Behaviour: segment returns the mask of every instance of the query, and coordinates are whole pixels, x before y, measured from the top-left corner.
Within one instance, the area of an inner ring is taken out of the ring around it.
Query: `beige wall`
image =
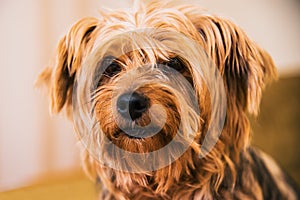
[[[65,170],[77,166],[77,155],[75,141],[69,124],[62,120],[49,118],[47,101],[38,91],[34,90],[33,85],[38,73],[47,63],[56,42],[64,29],[80,15],[71,1],[62,1],[65,5],[60,4],[56,1],[23,0],[0,1],[1,17],[0,46],[0,75],[1,101],[0,108],[0,190],[11,189],[16,187],[25,185],[29,182],[34,181],[39,176],[46,173],[57,170]]]
[[[78,150],[71,125],[62,117],[49,118],[47,100],[39,92],[33,89],[33,84],[37,75],[47,63],[53,53],[58,40],[77,19],[86,16],[97,16],[97,9],[103,6],[110,7],[125,7],[130,4],[126,1],[78,0],[0,0],[0,85],[1,92],[0,105],[0,191],[15,188],[29,184],[43,174],[58,171],[67,171],[79,167]],[[295,0],[254,0],[250,1],[232,0],[223,1],[211,0],[201,0],[195,2],[209,9],[232,19],[244,28],[249,35],[271,53],[282,74],[297,70],[292,66],[300,66],[300,41],[299,37],[300,27],[300,20],[299,3]]]

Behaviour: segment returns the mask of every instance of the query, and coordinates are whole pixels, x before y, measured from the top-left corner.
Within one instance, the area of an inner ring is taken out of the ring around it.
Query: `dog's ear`
[[[204,48],[211,57],[217,66],[220,72],[223,76],[225,88],[227,91],[227,100],[229,108],[246,110],[255,115],[258,113],[262,92],[267,82],[277,77],[277,74],[274,63],[270,55],[251,40],[248,37],[240,28],[230,21],[218,17],[205,15],[201,15],[196,17],[191,17],[194,24],[201,36]]]
[[[39,75],[38,79],[37,84],[45,83],[49,90],[50,97],[51,103],[51,110],[53,113],[57,113],[61,111],[64,106],[70,106],[72,102],[72,92],[74,80],[77,71],[80,67],[83,61],[87,55],[89,51],[91,51],[95,37],[93,37],[93,33],[99,23],[97,19],[93,18],[85,18],[75,23],[69,31],[60,41],[58,45],[56,55],[53,66],[47,68]]]

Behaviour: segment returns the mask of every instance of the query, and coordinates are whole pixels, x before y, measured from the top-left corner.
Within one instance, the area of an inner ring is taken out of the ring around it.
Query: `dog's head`
[[[134,180],[124,179],[129,183],[137,182],[141,185],[148,185],[151,181],[145,176],[151,176],[157,191],[171,187],[170,179],[178,181],[183,174],[187,174],[197,167],[203,173],[199,179],[203,181],[213,174],[220,171],[232,159],[230,151],[239,152],[248,145],[249,127],[246,112],[257,114],[263,89],[268,81],[276,77],[276,72],[273,61],[267,53],[251,40],[247,36],[241,29],[230,21],[214,16],[203,14],[202,9],[194,6],[171,6],[153,2],[142,6],[134,11],[103,11],[100,18],[84,18],[75,24],[59,43],[54,65],[46,69],[40,76],[40,80],[46,81],[49,88],[52,112],[57,113],[65,108],[73,120],[80,139],[93,157],[92,161],[120,170],[145,174],[142,178]],[[124,178],[126,174],[121,172],[113,177],[111,182]],[[220,183],[222,176],[215,178],[216,186]]]

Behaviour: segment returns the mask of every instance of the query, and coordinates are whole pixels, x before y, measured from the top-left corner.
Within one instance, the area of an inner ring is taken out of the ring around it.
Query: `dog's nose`
[[[134,120],[141,117],[143,113],[147,110],[149,105],[149,101],[147,97],[136,92],[131,93],[133,94],[127,93],[129,94],[124,94],[119,97],[117,101],[117,109],[120,114],[125,118],[129,119]]]

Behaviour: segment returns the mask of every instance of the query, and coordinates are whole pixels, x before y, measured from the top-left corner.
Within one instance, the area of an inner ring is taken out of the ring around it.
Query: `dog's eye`
[[[165,63],[166,65],[174,69],[179,72],[183,72],[185,70],[184,65],[180,59],[181,58],[175,57],[174,58],[170,58],[168,62]]]
[[[101,64],[104,68],[106,68],[104,72],[104,76],[105,75],[109,77],[112,77],[116,75],[120,72],[121,72],[122,68],[121,67],[117,62],[115,58],[111,56],[107,56],[109,57],[104,58]]]
[[[112,77],[116,75],[120,72],[121,72],[121,68],[118,63],[114,62],[112,62],[106,69],[104,73],[106,75],[110,77]]]

